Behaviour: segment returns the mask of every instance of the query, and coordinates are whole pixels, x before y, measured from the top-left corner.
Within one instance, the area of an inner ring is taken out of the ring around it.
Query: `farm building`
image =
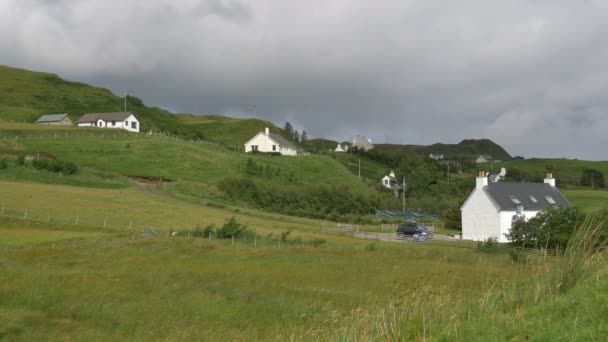
[[[367,151],[373,149],[374,149],[374,145],[372,144],[370,139],[367,138],[359,135],[353,142],[352,144],[353,148],[355,147],[362,150]]]
[[[462,239],[481,241],[493,238],[500,242],[508,242],[505,234],[509,233],[514,221],[522,219],[527,220],[550,207],[568,207],[572,205],[555,186],[555,180],[549,172],[543,183],[522,183],[500,182],[489,182],[485,172],[481,171],[476,180],[476,187],[460,208],[462,215]]]
[[[116,112],[112,113],[88,113],[83,115],[78,121],[78,127],[91,127],[108,128],[123,129],[132,132],[139,132],[140,127],[140,123],[133,113],[129,112]]]
[[[271,153],[278,153],[285,155],[293,156],[297,155],[297,149],[294,145],[278,134],[270,133],[269,128],[264,128],[266,129],[262,132],[257,133],[254,137],[244,144],[245,152],[250,153],[254,152]]]
[[[482,154],[474,161],[477,163],[486,163],[491,161],[492,160],[492,156],[487,154]]]
[[[334,151],[338,153],[340,153],[347,152],[349,148],[348,145],[345,144],[343,147],[342,144],[338,144]]]
[[[47,114],[42,116],[35,122],[36,124],[47,125],[69,126],[73,126],[73,124],[72,120],[68,117],[68,114]]]

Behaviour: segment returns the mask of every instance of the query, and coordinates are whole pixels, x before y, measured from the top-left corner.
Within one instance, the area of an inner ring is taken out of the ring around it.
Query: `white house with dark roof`
[[[70,126],[74,126],[72,121],[69,117],[68,114],[45,114],[47,115],[43,115],[34,123],[38,124],[45,125]]]
[[[520,219],[528,220],[549,207],[571,207],[570,203],[555,186],[555,180],[549,172],[543,183],[522,183],[500,182],[489,182],[485,172],[481,171],[476,180],[476,187],[460,208],[462,215],[462,239],[481,241],[493,238],[500,242],[509,242],[505,235],[509,233],[513,222]]]
[[[394,171],[389,171],[391,172],[387,175],[386,175],[381,179],[381,183],[385,188],[393,190],[395,197],[399,197],[399,193],[403,188],[403,184],[404,186],[403,180],[399,178],[395,175]]]
[[[297,155],[297,148],[287,140],[278,134],[270,133],[269,128],[265,128],[265,130],[255,135],[254,137],[244,144],[245,152],[250,153],[254,152],[271,153],[278,153],[285,155],[293,156]]]
[[[345,144],[343,147],[342,144],[338,143],[338,144],[334,151],[337,153],[343,153],[348,151],[349,150],[349,146]]]
[[[115,112],[111,113],[88,113],[83,115],[77,122],[78,127],[89,127],[124,129],[130,132],[139,132],[140,128],[140,123],[133,113],[129,112]]]

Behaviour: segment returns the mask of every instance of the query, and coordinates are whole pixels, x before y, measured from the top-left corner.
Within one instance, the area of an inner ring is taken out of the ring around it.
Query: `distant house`
[[[492,156],[488,154],[482,154],[474,161],[477,163],[486,163],[492,161]]]
[[[438,154],[440,153],[435,154],[431,153],[429,156],[430,159],[438,161],[444,159],[444,155],[442,154]]]
[[[371,140],[363,136],[359,136],[353,141],[352,146],[353,148],[357,148],[366,151],[373,149],[374,149],[374,145],[371,142]]]
[[[78,121],[78,127],[87,127],[110,128],[121,129],[133,132],[139,132],[140,128],[140,123],[133,113],[129,112],[115,112],[111,113],[88,113],[83,115]]]
[[[346,144],[343,146],[340,144],[339,143],[335,149],[335,152],[340,153],[347,152],[349,148]]]
[[[245,152],[249,153],[253,152],[274,153],[278,153],[285,155],[293,156],[297,155],[297,149],[294,145],[278,134],[270,133],[269,128],[265,128],[264,132],[260,132],[247,142],[244,144]]]
[[[73,124],[72,120],[68,117],[68,114],[47,114],[42,116],[35,122],[36,124],[47,125],[69,126],[73,126]]]
[[[501,172],[497,174],[490,174],[488,177],[490,182],[496,183],[504,179],[505,178],[507,173],[506,168],[501,168]]]
[[[392,170],[388,175],[386,175],[381,179],[381,183],[385,188],[393,190],[395,197],[399,197],[399,192],[404,189],[404,185],[403,180],[399,179]]]
[[[488,182],[488,176],[482,170],[476,180],[476,187],[460,208],[462,215],[462,239],[482,241],[493,237],[500,242],[509,242],[505,235],[510,232],[513,222],[520,220],[528,220],[550,207],[571,207],[570,203],[556,187],[552,174],[548,173],[543,183],[530,183]]]

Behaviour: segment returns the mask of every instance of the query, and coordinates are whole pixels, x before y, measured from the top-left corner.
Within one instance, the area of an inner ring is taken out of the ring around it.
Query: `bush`
[[[564,208],[550,208],[527,221],[523,220],[518,220],[513,223],[510,233],[505,236],[515,244],[524,247],[553,248],[565,247],[575,230],[576,226],[582,224],[585,219],[585,214],[576,207]]]
[[[375,243],[370,243],[366,245],[364,249],[369,252],[376,251],[377,249],[377,247]]]
[[[203,236],[206,237],[212,236],[216,235],[216,228],[214,224],[210,224],[206,226],[203,232]]]
[[[328,242],[324,239],[320,238],[315,238],[310,241],[310,242],[313,247],[320,247],[320,246],[325,244]]]
[[[255,232],[244,225],[238,223],[234,216],[219,229],[216,232],[217,237],[221,239],[239,238],[252,239],[255,237]]]
[[[78,171],[78,166],[71,162],[65,162],[52,160],[42,159],[35,159],[32,163],[33,167],[39,170],[43,170],[58,173],[63,173],[68,175],[72,175]]]
[[[0,169],[4,169],[8,168],[8,162],[7,160],[3,158],[4,159],[0,159]]]
[[[498,243],[496,238],[490,238],[485,241],[478,241],[477,246],[477,250],[486,253],[494,253],[499,252],[500,246],[500,244]]]
[[[17,164],[21,166],[25,165],[25,156],[24,154],[20,154],[17,159]]]

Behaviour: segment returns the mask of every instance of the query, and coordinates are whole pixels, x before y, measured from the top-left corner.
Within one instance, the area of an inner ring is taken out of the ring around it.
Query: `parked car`
[[[409,237],[418,242],[424,241],[428,239],[432,236],[432,231],[426,229],[423,225],[419,225],[416,221],[408,219],[403,222],[403,223],[399,225],[396,232],[398,236],[405,237]]]

